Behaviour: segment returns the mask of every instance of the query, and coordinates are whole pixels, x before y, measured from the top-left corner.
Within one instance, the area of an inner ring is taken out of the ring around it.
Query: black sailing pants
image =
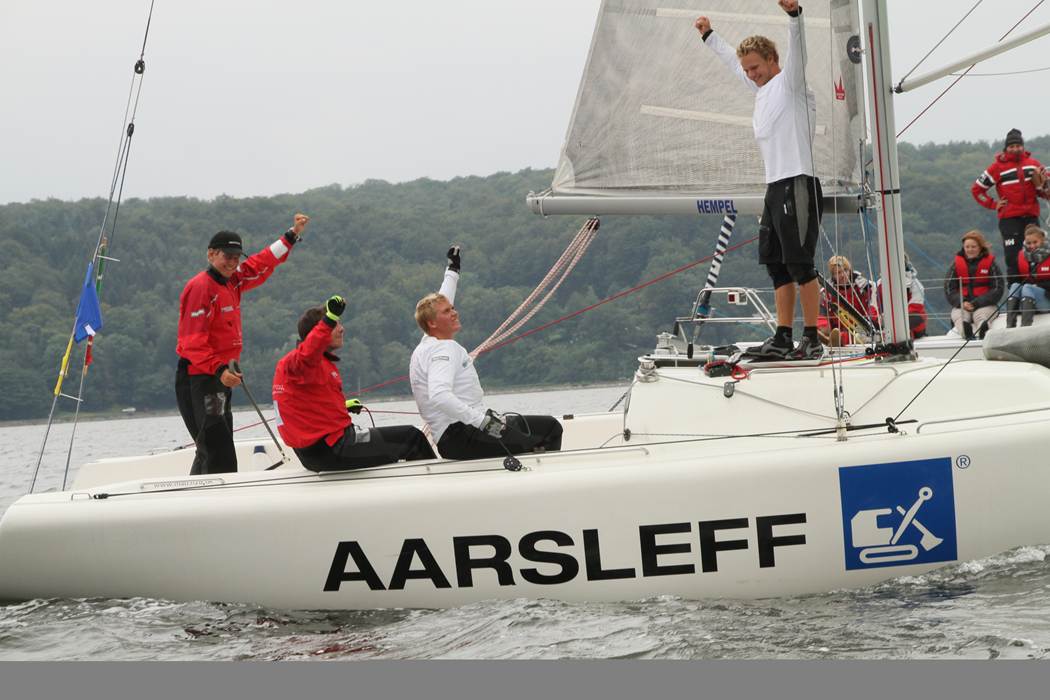
[[[538,448],[548,451],[559,451],[561,447],[563,428],[554,416],[506,414],[507,426],[501,439],[495,438],[475,427],[458,422],[451,424],[442,435],[438,443],[438,449],[443,458],[459,460],[506,456],[508,451],[515,455],[534,451]]]
[[[434,459],[436,455],[423,433],[413,426],[388,426],[369,429],[365,432],[357,432],[351,424],[336,443],[330,446],[322,439],[307,448],[295,448],[295,452],[305,467],[314,471],[335,471],[369,467],[405,460]]]
[[[1024,231],[1029,224],[1040,224],[1037,216],[1024,216],[999,219],[998,225],[1003,240],[1007,278],[1004,286],[1008,288],[1010,284],[1022,281],[1020,275],[1018,267],[1018,253],[1023,249]]]
[[[190,434],[196,444],[196,453],[191,470],[191,475],[237,472],[237,460],[233,437],[231,399],[232,391],[212,375],[192,375],[188,373],[189,362],[180,357],[175,379],[175,390],[179,411]]]

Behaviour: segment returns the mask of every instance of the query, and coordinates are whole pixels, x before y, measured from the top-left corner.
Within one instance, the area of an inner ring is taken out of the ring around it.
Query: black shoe
[[[1007,300],[1007,305],[1006,328],[1012,328],[1016,327],[1019,315],[1020,303],[1020,299],[1012,297]]]
[[[1020,309],[1021,321],[1021,326],[1026,327],[1031,326],[1033,322],[1035,313],[1035,300],[1030,297],[1024,297],[1021,301]]]
[[[747,357],[776,360],[777,359],[788,359],[791,354],[794,350],[794,344],[790,341],[781,340],[775,335],[766,340],[761,346],[750,348],[746,353]]]
[[[790,359],[795,360],[817,360],[822,359],[825,355],[825,351],[824,347],[819,340],[814,340],[804,335],[797,347],[790,355]]]

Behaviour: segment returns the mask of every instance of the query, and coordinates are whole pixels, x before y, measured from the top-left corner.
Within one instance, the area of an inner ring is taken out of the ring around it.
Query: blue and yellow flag
[[[81,295],[76,314],[74,340],[78,343],[87,338],[94,336],[103,326],[102,316],[93,273],[93,264],[89,261]]]

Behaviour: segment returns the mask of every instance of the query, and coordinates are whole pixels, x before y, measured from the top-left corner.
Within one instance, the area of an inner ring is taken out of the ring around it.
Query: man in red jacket
[[[243,249],[241,237],[232,231],[219,231],[209,242],[207,254],[209,267],[189,280],[181,293],[176,353],[179,357],[175,386],[179,410],[197,448],[190,474],[206,474],[237,471],[237,461],[233,438],[231,400],[232,388],[241,383],[241,375],[231,369],[231,363],[240,357],[242,342],[240,301],[242,293],[264,283],[278,265],[286,261],[291,248],[300,238],[309,220],[305,214],[295,214],[293,225],[283,236],[266,248],[242,261]]]
[[[971,189],[972,195],[980,205],[998,212],[999,228],[1004,244],[1008,283],[1020,281],[1017,263],[1018,254],[1023,245],[1023,232],[1029,224],[1038,224],[1040,211],[1039,196],[1045,197],[1043,165],[1025,150],[1022,134],[1018,129],[1011,129],[1006,136],[1003,152],[997,155],[995,160],[977,179]],[[995,185],[998,201],[988,195],[988,190]]]
[[[354,425],[347,411],[361,412],[360,402],[347,402],[343,393],[341,376],[336,364],[340,359],[333,353],[343,345],[344,328],[339,320],[347,305],[340,296],[332,296],[325,305],[308,309],[299,320],[298,331],[301,342],[278,362],[274,376],[272,391],[278,429],[283,440],[294,450],[305,467],[314,471],[331,471],[376,466],[401,460],[432,459],[436,457],[426,438],[417,428],[410,426],[387,426],[369,429]]]

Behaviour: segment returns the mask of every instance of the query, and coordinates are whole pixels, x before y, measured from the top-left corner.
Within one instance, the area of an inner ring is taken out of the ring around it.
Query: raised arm
[[[734,49],[727,44],[718,34],[714,32],[707,17],[701,16],[694,22],[694,26],[700,34],[705,45],[715,52],[716,56],[753,92],[757,92],[758,86],[746,76]]]
[[[449,303],[455,305],[455,296],[457,291],[461,258],[460,246],[454,245],[449,248],[447,255],[448,263],[439,292],[448,299]]]
[[[789,36],[783,62],[782,69],[790,85],[794,88],[801,90],[805,88],[805,77],[804,73],[806,59],[805,48],[802,41],[802,35],[800,17],[802,9],[796,0],[778,0],[778,4],[789,16]]]

